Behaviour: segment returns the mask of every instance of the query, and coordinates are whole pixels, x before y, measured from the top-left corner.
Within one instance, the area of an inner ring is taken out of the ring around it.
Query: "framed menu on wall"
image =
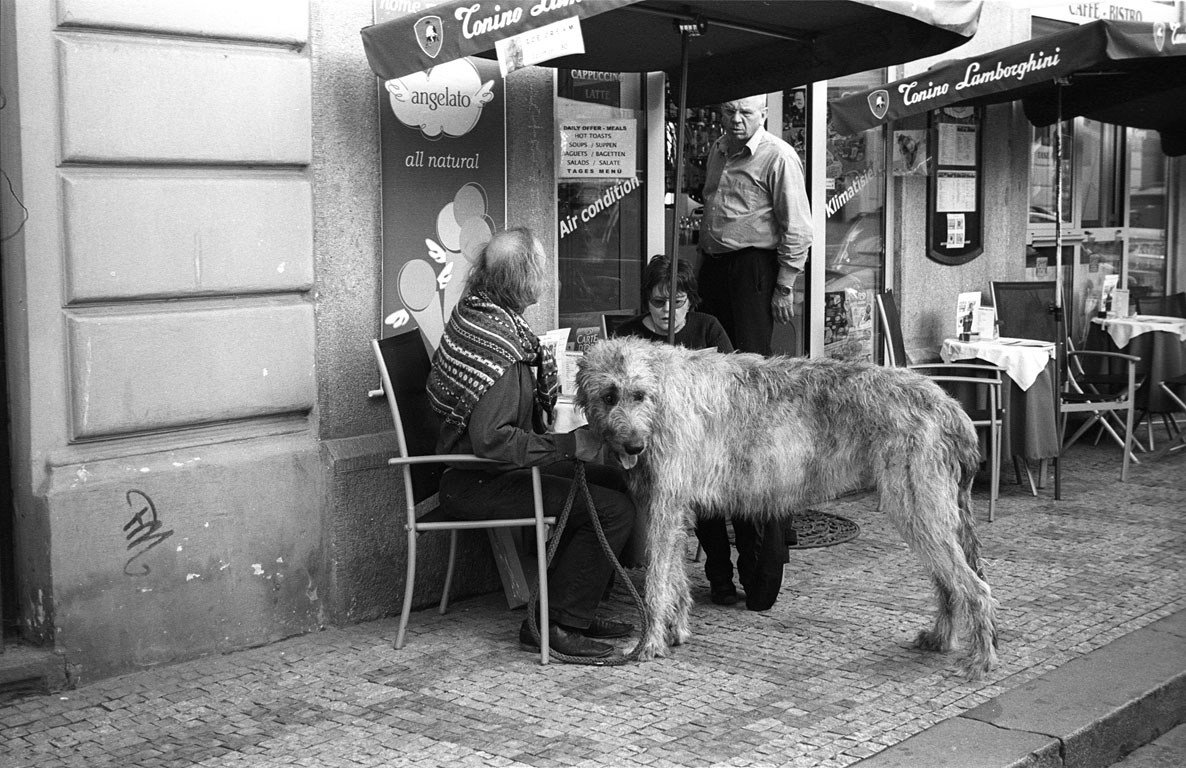
[[[951,106],[931,112],[929,132],[933,156],[928,175],[927,214],[928,224],[927,253],[930,258],[941,263],[955,265],[966,263],[983,252],[983,214],[982,109],[969,106]]]

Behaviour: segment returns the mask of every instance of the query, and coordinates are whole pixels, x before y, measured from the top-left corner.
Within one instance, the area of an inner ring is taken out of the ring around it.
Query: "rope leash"
[[[641,620],[642,632],[648,625],[648,616],[646,606],[632,581],[614,553],[605,535],[586,480],[584,462],[576,461],[573,481],[566,501],[548,544],[546,564],[549,569],[567,522],[578,491],[583,492],[593,525],[604,554],[613,565],[620,580],[625,583],[633,598]],[[611,656],[607,658],[576,657],[560,653],[553,648],[549,649],[551,658],[564,663],[603,666],[621,665],[638,659],[642,650],[642,638],[628,654]],[[528,625],[533,639],[539,644],[540,638],[537,616],[537,609],[539,593],[539,573],[528,604]]]

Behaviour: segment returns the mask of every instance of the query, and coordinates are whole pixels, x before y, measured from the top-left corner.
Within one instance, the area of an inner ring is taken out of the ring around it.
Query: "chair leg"
[[[1127,482],[1130,459],[1136,461],[1135,456],[1132,455],[1132,450],[1134,423],[1134,412],[1133,403],[1130,397],[1128,406],[1124,446],[1124,455],[1122,465],[1121,482]]]
[[[413,530],[408,530],[408,546],[405,585],[405,591],[397,637],[395,643],[395,649],[401,649],[404,644],[407,625],[409,620],[413,597],[416,569],[417,538],[419,534]]]
[[[542,665],[548,664],[550,655],[549,599],[547,565],[547,544],[544,526],[537,524],[535,528],[539,599],[540,659]],[[532,475],[536,515],[538,519],[543,517],[541,474],[537,468],[533,468]]]
[[[990,429],[992,444],[990,487],[989,521],[993,522],[995,518],[995,512],[999,491],[999,479],[1001,459],[1001,441],[999,424],[994,422]]]
[[[439,608],[439,614],[443,615],[447,612],[451,591],[457,548],[459,531],[455,530],[450,530],[450,537],[449,554],[444,586],[442,592],[441,600]]]

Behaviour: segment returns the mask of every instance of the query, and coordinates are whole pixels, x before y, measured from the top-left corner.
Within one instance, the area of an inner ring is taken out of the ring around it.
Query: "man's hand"
[[[783,296],[776,291],[772,299],[771,303],[773,318],[776,323],[784,324],[790,322],[794,317],[794,309],[795,293],[793,290],[789,295]]]

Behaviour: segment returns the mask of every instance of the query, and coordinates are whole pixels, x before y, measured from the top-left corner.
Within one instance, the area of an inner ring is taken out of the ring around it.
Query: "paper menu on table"
[[[996,313],[994,307],[980,307],[977,313],[976,324],[973,329],[978,333],[981,340],[994,340],[997,338],[996,325]]]
[[[956,325],[955,331],[957,335],[964,334],[969,335],[977,331],[977,318],[981,301],[981,294],[978,290],[973,292],[962,292],[957,296]]]
[[[1112,291],[1112,306],[1111,311],[1116,317],[1123,318],[1130,316],[1130,290],[1117,288]]]
[[[540,336],[540,343],[551,351],[555,361],[562,394],[573,394],[575,390],[575,382],[576,366],[566,350],[570,331],[569,327],[546,332]]]

